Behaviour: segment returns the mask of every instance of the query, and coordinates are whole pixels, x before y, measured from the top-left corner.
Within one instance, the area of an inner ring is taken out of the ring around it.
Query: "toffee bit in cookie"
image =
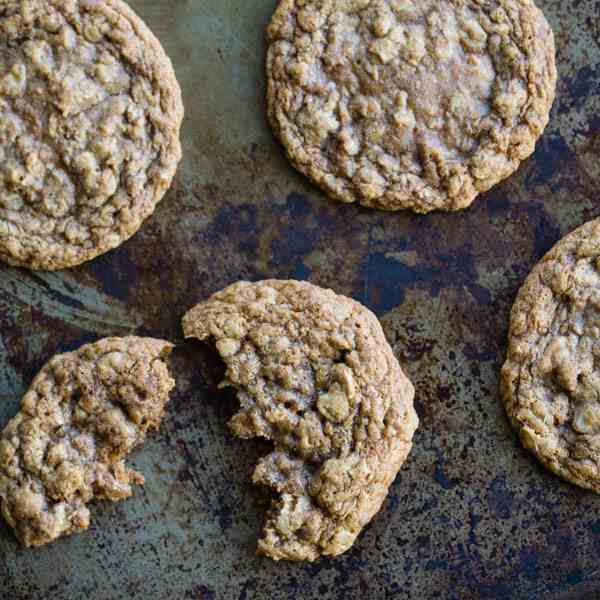
[[[565,237],[545,256],[528,277],[518,295],[512,311],[507,359],[502,370],[502,396],[508,415],[522,442],[546,467],[569,482],[600,493],[600,315],[600,219],[584,225]]]
[[[170,62],[157,39],[122,0],[27,0],[3,0],[0,4],[0,259],[10,264],[34,269],[55,270],[80,264],[114,248],[133,235],[154,210],[168,188],[181,158],[179,132],[183,115],[181,93]]]
[[[259,552],[277,560],[314,560],[323,555],[337,555],[349,549],[362,529],[380,509],[391,484],[410,451],[418,420],[413,405],[414,389],[397,362],[376,317],[358,302],[305,282],[269,280],[257,283],[241,282],[231,286],[189,311],[182,320],[185,337],[213,342],[227,366],[224,383],[237,389],[241,409],[230,421],[231,430],[241,438],[263,437],[272,441],[275,449],[256,466],[252,481],[272,488],[276,493],[258,548]]]
[[[283,144],[293,165],[336,200],[387,210],[411,209],[422,214],[436,209],[457,210],[469,206],[478,195],[510,175],[531,154],[548,121],[556,84],[554,38],[546,19],[531,0],[462,1],[438,0],[280,0],[268,30],[268,113],[274,132]]]
[[[7,426],[0,436],[0,506],[2,515],[24,546],[42,546],[60,537],[88,529],[90,522],[89,503],[95,500],[120,501],[133,493],[132,486],[144,484],[144,476],[125,466],[124,459],[137,446],[144,442],[147,430],[158,428],[174,384],[165,361],[172,348],[168,342],[147,338],[106,338],[73,352],[54,357],[40,372],[23,398],[20,412]]]

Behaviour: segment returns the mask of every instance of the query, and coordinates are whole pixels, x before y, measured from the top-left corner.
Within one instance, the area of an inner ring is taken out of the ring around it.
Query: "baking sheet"
[[[331,202],[291,169],[267,127],[264,105],[264,32],[276,0],[135,0],[130,3],[162,41],[174,62],[188,112],[183,130],[184,158],[173,188],[140,233],[118,250],[79,268],[56,274],[35,274],[0,266],[0,427],[17,411],[20,396],[34,375],[52,355],[108,335],[145,334],[181,341],[179,318],[192,305],[235,280],[273,277],[306,279],[361,300],[381,317],[387,335],[417,388],[417,408],[422,421],[413,452],[393,486],[382,511],[346,555],[312,564],[277,563],[254,555],[267,498],[248,482],[253,465],[262,451],[257,444],[232,439],[224,424],[234,405],[214,389],[220,367],[208,353],[186,344],[176,354],[179,384],[163,427],[130,461],[147,476],[147,485],[126,503],[94,505],[92,530],[39,550],[21,550],[5,525],[0,525],[0,598],[7,600],[285,598],[361,599],[365,598],[518,599],[570,600],[600,597],[600,498],[562,482],[541,469],[520,447],[505,418],[496,389],[505,348],[508,313],[518,287],[532,266],[564,233],[600,213],[600,6],[596,0],[539,0],[556,32],[560,81],[551,123],[535,154],[516,174],[460,214],[421,216],[375,212]]]

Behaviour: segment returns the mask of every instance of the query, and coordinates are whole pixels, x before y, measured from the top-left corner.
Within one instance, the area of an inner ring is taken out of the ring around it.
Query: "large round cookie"
[[[588,223],[568,235],[554,247],[532,271],[519,293],[512,311],[507,359],[502,371],[502,396],[509,416],[523,443],[543,464],[568,481],[600,493],[600,219]]]
[[[534,145],[547,124],[555,92],[556,78],[554,38],[547,21],[531,0],[281,0],[268,30],[269,45],[267,65],[269,119],[294,166],[336,199],[385,210],[411,209],[422,214],[436,209],[457,210],[469,206],[476,196],[510,175],[534,149]]]
[[[274,450],[256,466],[253,481],[270,487],[278,494],[266,521],[258,551],[275,559],[314,560],[323,555],[337,555],[349,549],[362,529],[379,510],[398,471],[408,455],[418,420],[413,407],[414,389],[397,362],[376,317],[359,303],[308,283],[269,280],[257,283],[241,282],[231,286],[189,311],[182,320],[185,336],[213,342],[227,366],[223,385],[237,388],[241,409],[230,421],[231,430],[241,438],[263,437],[273,441]]]
[[[153,211],[170,184],[181,156],[179,133],[183,112],[180,90],[170,62],[156,38],[126,4],[120,0],[0,0],[0,259],[14,265],[37,269],[55,270],[79,264],[112,249],[134,234]]]
[[[41,370],[22,399],[21,409],[0,435],[0,507],[2,515],[25,546],[39,546],[88,528],[90,523],[89,502],[100,499],[117,501],[132,495],[132,484],[144,484],[144,476],[125,466],[124,459],[133,449],[144,441],[147,430],[158,428],[175,381],[169,375],[166,359],[172,347],[168,342],[149,338],[128,337],[106,339],[82,347],[77,351],[55,356]]]

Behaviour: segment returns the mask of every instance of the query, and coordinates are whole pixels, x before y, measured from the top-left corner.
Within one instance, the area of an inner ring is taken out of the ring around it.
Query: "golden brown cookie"
[[[0,258],[9,264],[35,269],[53,270],[74,266],[106,252],[131,237],[155,208],[171,184],[181,155],[179,132],[183,114],[181,93],[170,62],[157,39],[122,0],[0,0]]]
[[[600,220],[594,220],[577,229],[558,243],[532,271],[519,293],[512,311],[507,359],[502,371],[502,395],[508,414],[524,445],[549,469],[568,481],[600,493]]]
[[[457,210],[469,206],[477,196],[510,175],[531,154],[548,121],[556,84],[554,37],[547,21],[531,0],[459,1],[451,0],[280,0],[268,30],[269,47],[267,65],[269,118],[293,165],[332,197],[341,201],[387,210],[410,209],[424,214],[436,209]]]
[[[413,407],[414,389],[397,362],[375,315],[357,302],[306,282],[269,280],[257,283],[241,282],[231,286],[189,311],[182,320],[185,337],[213,342],[228,368],[222,385],[237,388],[241,409],[230,421],[231,430],[241,438],[263,437],[273,441],[274,450],[255,467],[253,482],[269,486],[277,493],[259,542],[259,552],[275,559],[314,560],[323,555],[337,555],[349,549],[362,529],[380,509],[391,484],[410,451],[418,419]]]
[[[125,466],[124,458],[145,440],[147,430],[158,428],[174,384],[165,361],[172,349],[168,342],[147,338],[106,338],[72,352],[54,357],[40,372],[23,398],[20,412],[7,426],[0,436],[0,506],[2,514],[21,542],[28,547],[44,545],[60,537],[85,530],[90,526],[90,512],[86,504],[101,499],[117,501],[132,495],[132,484],[144,484],[144,476]]]

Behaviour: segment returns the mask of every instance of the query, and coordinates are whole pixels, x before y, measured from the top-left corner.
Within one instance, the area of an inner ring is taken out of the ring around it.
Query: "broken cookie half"
[[[173,347],[168,342],[149,338],[127,337],[105,339],[51,359],[42,369],[23,398],[19,414],[11,420],[0,437],[0,506],[4,517],[22,543],[27,546],[44,545],[60,537],[85,530],[90,525],[90,513],[87,504],[94,500],[121,500],[132,495],[132,484],[144,484],[143,475],[125,466],[124,459],[133,449],[144,441],[147,430],[158,428],[175,381],[169,375],[166,359]]]
[[[273,441],[275,449],[258,463],[253,476],[253,482],[271,487],[278,494],[268,515],[258,551],[275,559],[314,560],[323,555],[337,555],[349,549],[364,526],[378,513],[392,483],[410,450],[418,419],[413,406],[414,388],[397,362],[375,315],[355,301],[305,282],[269,280],[257,283],[238,282],[190,310],[182,320],[185,337],[213,342],[228,368],[222,385],[237,388],[241,409],[230,421],[231,430],[241,438],[263,437]]]

